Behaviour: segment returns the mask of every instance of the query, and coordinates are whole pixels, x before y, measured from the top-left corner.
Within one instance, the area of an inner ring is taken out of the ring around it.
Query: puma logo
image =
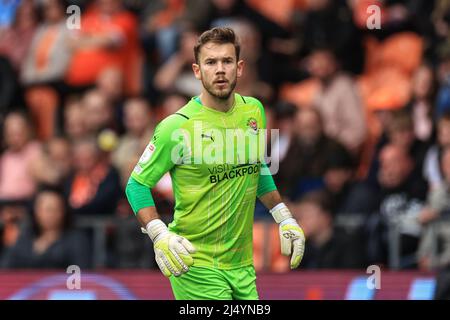
[[[207,135],[202,133],[201,136],[203,138],[208,138],[212,140],[214,143],[214,137],[213,139],[212,135]]]

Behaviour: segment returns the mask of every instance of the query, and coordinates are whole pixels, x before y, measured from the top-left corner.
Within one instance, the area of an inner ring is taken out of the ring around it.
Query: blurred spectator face
[[[57,0],[45,0],[44,3],[44,17],[46,21],[51,23],[53,22],[57,22],[62,21],[60,20],[64,18],[64,14],[65,8],[63,8],[61,1]]]
[[[134,99],[127,102],[124,108],[125,126],[128,132],[136,136],[140,136],[144,131],[150,127],[151,117],[149,105],[143,100],[139,99]]]
[[[347,182],[351,179],[352,175],[352,171],[351,169],[341,168],[330,168],[325,172],[324,177],[324,181],[326,186],[328,190],[334,193],[339,193],[344,187]]]
[[[398,128],[393,130],[390,133],[390,142],[403,148],[407,150],[410,148],[413,143],[415,138],[413,128]]]
[[[122,0],[97,0],[97,4],[100,11],[104,14],[112,14],[117,12],[121,10],[122,8]]]
[[[96,133],[109,125],[113,117],[112,113],[112,109],[105,95],[101,93],[97,90],[94,90],[87,93],[84,97],[82,101],[85,117],[85,121],[88,132],[92,133]]]
[[[95,166],[99,162],[100,158],[100,153],[96,143],[95,139],[88,139],[76,142],[73,148],[73,162],[75,170],[76,170],[82,173],[89,173]]]
[[[190,63],[194,63],[195,62],[195,58],[192,48],[196,45],[197,41],[198,35],[196,32],[190,31],[185,31],[181,34],[180,43],[180,49],[179,49],[181,54],[184,58],[186,62]]]
[[[297,114],[295,122],[295,129],[297,137],[302,144],[308,145],[312,145],[316,143],[320,138],[322,134],[322,128],[319,114],[315,111],[310,109],[306,109],[304,110],[300,110]]]
[[[58,194],[51,192],[40,192],[37,197],[34,209],[36,222],[40,230],[44,231],[53,230],[59,230],[63,228],[63,224],[65,212],[64,203]]]
[[[388,110],[377,110],[374,112],[375,116],[379,122],[382,130],[382,132],[387,132],[389,127],[392,120],[392,111]]]
[[[450,184],[450,148],[446,148],[443,154],[441,161],[441,165],[443,173],[448,184],[449,182]]]
[[[418,99],[423,99],[428,98],[432,90],[433,82],[433,71],[429,67],[421,65],[416,72],[413,79],[413,88],[412,88],[414,96]]]
[[[441,119],[438,123],[438,140],[440,145],[443,146],[450,146],[450,119]]]
[[[82,106],[80,102],[72,102],[66,106],[64,114],[64,129],[67,135],[72,139],[77,139],[82,137],[86,135],[87,131],[85,120],[85,114]]]
[[[307,6],[309,10],[316,11],[322,10],[326,8],[330,5],[330,0],[307,0]]]
[[[230,43],[220,44],[212,42],[208,42],[200,48],[198,66],[197,64],[193,64],[194,73],[196,78],[202,81],[203,87],[207,90],[210,95],[219,99],[228,99],[235,87],[237,82],[237,78],[242,75],[243,61],[237,61],[236,53],[234,45]]]
[[[30,139],[30,130],[29,125],[26,119],[21,115],[16,113],[12,113],[6,117],[4,127],[4,135],[6,144],[8,148],[12,151],[19,151],[27,144]]]
[[[240,42],[244,44],[241,48],[240,54],[240,58],[246,61],[246,63],[256,63],[257,60],[260,54],[260,40],[261,36],[260,34],[253,24],[245,20],[239,20],[227,26],[232,28],[237,36]]]
[[[26,215],[26,210],[25,206],[15,205],[5,205],[1,207],[0,208],[0,222],[3,224],[19,223]]]
[[[325,80],[331,77],[335,72],[337,68],[336,61],[334,55],[330,52],[326,50],[320,50],[312,53],[310,57],[309,70],[312,75],[322,80]]]
[[[123,75],[120,69],[114,68],[108,68],[101,73],[97,81],[97,88],[105,95],[111,100],[115,100],[122,96],[123,88]]]
[[[381,150],[379,159],[380,163],[380,168],[378,176],[379,183],[386,188],[394,188],[400,186],[408,177],[413,167],[413,162],[406,150],[400,147],[391,144],[386,146]]]
[[[17,9],[16,14],[15,23],[14,21],[14,26],[20,29],[24,28],[28,28],[34,26],[37,21],[37,16],[36,11],[33,0],[24,0]]]
[[[66,174],[70,171],[72,163],[71,154],[71,148],[70,144],[66,139],[60,138],[54,138],[48,142],[48,155],[51,161],[58,166],[58,168],[62,170],[62,172]]]
[[[293,206],[293,214],[301,226],[304,232],[306,238],[310,237],[313,238],[320,234],[325,230],[329,229],[332,221],[329,213],[324,211],[320,206],[315,203],[311,202],[301,202]]]
[[[409,150],[415,139],[414,129],[412,120],[409,114],[399,113],[400,114],[395,114],[389,124],[388,129],[388,136],[391,143],[395,145],[399,146],[405,149],[405,150]]]
[[[169,115],[174,113],[178,111],[180,108],[180,106],[182,106],[186,103],[186,99],[181,95],[175,94],[171,94],[165,98],[162,104],[162,106],[165,115]]]
[[[216,8],[220,10],[221,11],[228,11],[232,9],[236,2],[236,0],[212,0],[212,2]]]

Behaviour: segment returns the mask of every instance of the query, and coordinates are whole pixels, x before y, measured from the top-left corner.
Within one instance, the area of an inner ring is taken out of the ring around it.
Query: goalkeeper
[[[264,147],[258,148],[252,137],[262,138],[266,123],[263,105],[256,99],[239,95],[234,91],[237,79],[243,73],[243,61],[239,60],[240,46],[231,28],[214,28],[203,33],[194,48],[195,62],[192,66],[195,77],[203,84],[201,95],[192,98],[184,107],[163,120],[156,128],[153,137],[134,169],[126,187],[128,200],[144,231],[153,241],[156,261],[163,274],[168,277],[176,299],[258,299],[255,270],[253,264],[253,219],[256,197],[268,208],[279,227],[282,254],[291,256],[290,264],[292,269],[298,267],[303,255],[305,241],[303,232],[281,199],[268,168],[261,160],[264,155]],[[167,226],[160,220],[150,191],[167,171],[171,175],[175,200],[174,220]],[[229,129],[248,133],[247,139],[239,138],[239,134],[228,140]]]

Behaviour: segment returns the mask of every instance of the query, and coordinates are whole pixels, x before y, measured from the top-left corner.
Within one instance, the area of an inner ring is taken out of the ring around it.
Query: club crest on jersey
[[[257,134],[258,130],[257,120],[256,119],[252,117],[247,120],[247,126],[253,130],[251,131],[255,134]]]
[[[155,150],[156,147],[155,146],[153,143],[150,143],[146,148],[144,152],[139,160],[139,163],[145,163],[149,161],[151,157],[151,156]]]

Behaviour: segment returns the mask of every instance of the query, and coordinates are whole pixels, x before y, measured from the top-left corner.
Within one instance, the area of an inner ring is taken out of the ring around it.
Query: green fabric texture
[[[223,270],[205,267],[199,267],[191,266],[188,272],[178,277],[172,276],[169,278],[175,299],[178,300],[259,300],[256,285],[256,274],[253,266],[249,266],[236,269],[227,270]]]
[[[132,177],[130,177],[127,184],[126,189],[126,194],[129,202],[135,215],[136,215],[139,210],[146,207],[155,206],[154,200],[153,200],[150,188],[140,183]]]
[[[264,162],[261,166],[261,171],[259,179],[257,193],[257,197],[260,197],[269,192],[271,192],[277,190],[275,183],[269,169],[265,163]]]

